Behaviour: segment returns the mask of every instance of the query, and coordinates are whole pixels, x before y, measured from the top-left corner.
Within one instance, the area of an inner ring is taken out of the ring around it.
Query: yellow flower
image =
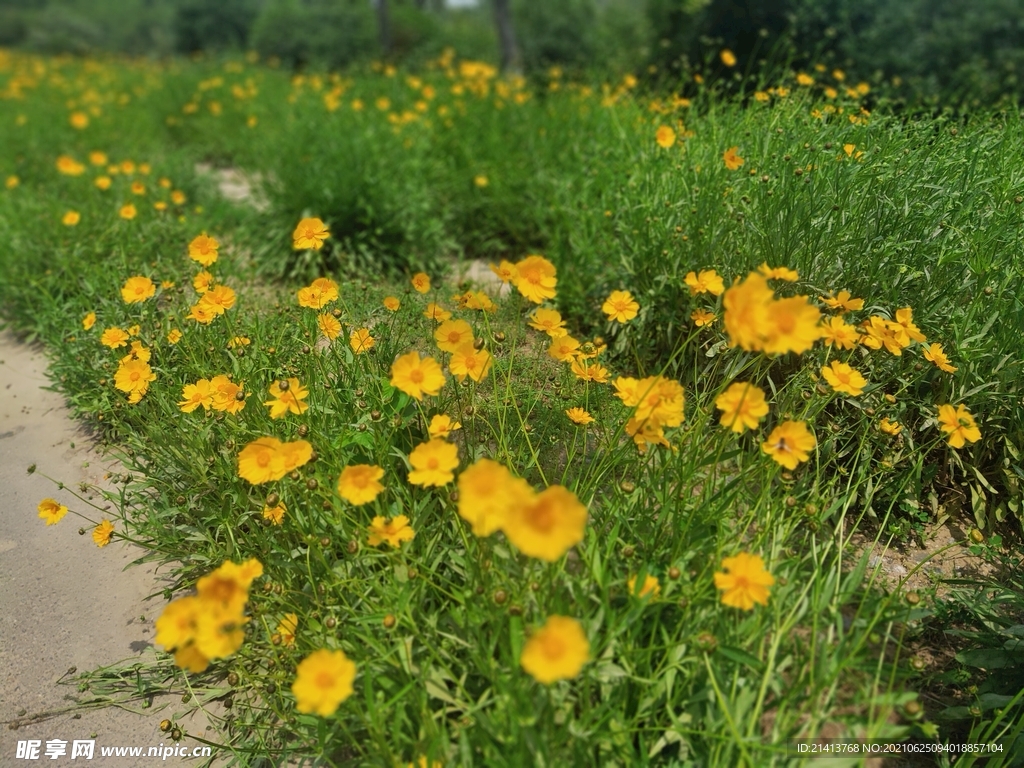
[[[156,380],[156,375],[145,360],[128,360],[128,362],[122,361],[114,376],[116,388],[129,394],[129,400],[134,403],[138,402],[147,391],[150,382]]]
[[[317,319],[318,326],[321,332],[327,339],[332,340],[336,339],[341,333],[342,329],[341,324],[336,318],[329,314],[320,314]]]
[[[725,150],[723,154],[723,160],[728,170],[736,170],[744,164],[745,160],[737,154],[738,148],[736,145]]]
[[[863,309],[864,304],[864,300],[859,298],[851,298],[851,293],[846,290],[842,290],[837,293],[835,297],[830,296],[826,297],[819,297],[829,308],[838,310],[842,313],[848,311],[854,311]]]
[[[763,275],[751,272],[743,282],[737,281],[724,293],[723,304],[725,309],[724,322],[731,346],[738,346],[747,351],[759,351],[763,346],[763,333],[768,323],[768,307],[774,299],[774,295]]]
[[[860,342],[860,335],[855,327],[845,322],[842,317],[837,316],[828,318],[819,328],[822,340],[828,345],[835,345],[842,349],[855,349]]]
[[[296,677],[291,690],[296,699],[296,710],[301,713],[311,713],[326,717],[333,715],[340,703],[352,695],[357,666],[345,656],[344,652],[321,649],[307,656],[296,668]]]
[[[597,363],[586,363],[582,353],[575,358],[571,360],[570,367],[572,371],[580,380],[587,381],[592,381],[596,383],[607,383],[609,374],[609,370]]]
[[[834,360],[830,365],[822,368],[821,373],[834,391],[855,396],[860,395],[867,384],[866,380],[858,371],[847,364]]]
[[[508,283],[515,280],[518,274],[515,264],[503,259],[497,267],[493,263],[488,266],[493,273],[501,279],[502,283]]]
[[[210,272],[203,270],[196,274],[192,280],[192,284],[197,293],[201,295],[206,293],[212,284],[214,279],[213,276]]]
[[[691,295],[697,295],[703,293],[710,293],[715,296],[721,295],[725,291],[723,280],[714,269],[710,270],[701,270],[699,274],[692,271],[688,272],[684,279],[685,284],[689,287]]]
[[[751,610],[755,603],[766,606],[768,601],[770,587],[774,585],[775,579],[765,568],[763,559],[759,556],[742,552],[734,556],[723,558],[722,565],[724,572],[715,572],[714,579],[716,588],[723,591],[721,598],[722,604],[744,610]]]
[[[219,241],[202,233],[190,242],[188,248],[188,257],[205,267],[209,267],[218,259]]]
[[[105,175],[97,177],[94,181],[94,184],[98,189],[103,190],[108,190],[112,184],[112,179],[108,176]]]
[[[294,646],[295,642],[298,624],[298,616],[294,613],[287,613],[277,627],[276,632],[281,638],[282,644],[286,646]]]
[[[758,269],[763,276],[768,279],[778,279],[790,282],[796,282],[799,278],[798,273],[794,270],[784,267],[769,267],[765,261]]]
[[[357,506],[372,502],[385,488],[379,481],[384,475],[384,469],[376,465],[359,464],[345,467],[340,475],[337,486],[339,495],[351,504]]]
[[[659,596],[661,592],[660,584],[658,580],[655,576],[648,574],[645,578],[643,584],[637,589],[638,576],[634,575],[628,580],[628,590],[630,595],[641,598],[649,596],[655,598]]]
[[[460,429],[462,425],[457,421],[453,422],[449,416],[442,414],[435,414],[432,418],[428,428],[428,432],[431,438],[447,439],[453,431]]]
[[[470,524],[474,535],[483,537],[503,528],[510,509],[531,503],[536,494],[525,480],[513,476],[505,466],[487,458],[479,460],[460,474],[458,481],[458,514]]]
[[[434,332],[434,337],[438,346],[442,351],[454,353],[464,344],[473,342],[473,332],[471,326],[464,320],[445,320]]]
[[[715,401],[716,408],[723,412],[719,423],[737,433],[742,433],[747,429],[756,429],[761,419],[766,416],[769,410],[764,391],[758,387],[746,382],[734,382]]]
[[[733,67],[736,65],[737,61],[736,57],[730,49],[723,49],[720,53],[720,61],[727,67]]]
[[[81,163],[66,155],[62,155],[57,159],[56,166],[58,170],[61,174],[75,176],[80,175],[85,172],[86,167]]]
[[[578,425],[584,426],[595,421],[595,420],[587,411],[580,407],[573,407],[565,411],[566,414],[571,421]]]
[[[448,320],[452,317],[451,313],[438,304],[431,302],[427,306],[423,314],[424,317],[431,319],[438,323],[444,322]]]
[[[283,519],[287,511],[286,505],[282,502],[274,507],[265,506],[262,513],[263,518],[268,521],[273,525],[278,526],[283,523]]]
[[[717,316],[713,313],[702,309],[697,309],[691,313],[690,318],[696,327],[703,327],[711,325],[717,320]]]
[[[211,382],[206,379],[200,379],[194,384],[185,385],[182,394],[182,400],[178,404],[180,411],[187,413],[191,413],[201,406],[205,409],[209,409],[212,406],[214,394],[211,387]]]
[[[18,176],[14,175],[9,175],[5,180],[5,187],[8,189],[13,189],[20,184],[20,180]]]
[[[790,470],[795,469],[798,464],[809,459],[809,453],[816,445],[816,440],[803,421],[785,421],[774,429],[762,445],[762,451],[773,458],[777,463]]]
[[[656,143],[661,147],[665,149],[671,148],[675,144],[677,137],[675,132],[670,126],[662,125],[657,129],[655,137]]]
[[[349,342],[354,354],[362,354],[368,351],[375,346],[376,340],[371,336],[368,328],[360,328],[351,332]]]
[[[374,517],[369,527],[368,545],[377,546],[385,542],[393,548],[398,548],[403,541],[411,541],[415,535],[414,529],[410,526],[408,517],[404,515],[399,515],[392,520],[379,516]]]
[[[580,346],[580,342],[570,336],[566,335],[553,339],[548,349],[549,356],[561,362],[569,362],[573,360]]]
[[[82,323],[83,329],[87,331],[91,329],[94,325],[96,321],[96,316],[95,312],[90,312],[83,318]]]
[[[629,291],[616,290],[612,292],[602,306],[602,311],[607,315],[609,320],[624,323],[636,317],[640,308],[638,303],[634,299]]]
[[[504,526],[504,530],[509,540],[522,552],[528,556],[551,562],[558,560],[573,546],[582,541],[587,519],[587,509],[572,492],[562,486],[555,485],[536,495],[531,503],[518,505],[509,509]]]
[[[524,670],[539,682],[546,684],[576,677],[589,659],[590,649],[589,643],[579,622],[569,617],[559,616],[550,616],[544,626],[533,633],[524,645],[520,659],[520,663]]]
[[[814,79],[810,76],[805,73],[800,72],[797,76],[797,81],[799,85],[804,86],[809,86],[814,84]]]
[[[439,364],[432,357],[426,357],[421,360],[418,352],[412,351],[398,358],[392,366],[390,384],[417,400],[422,400],[424,394],[433,396],[439,393],[445,382],[444,374]]]
[[[115,349],[127,345],[129,336],[122,328],[115,327],[105,329],[100,338],[101,344],[110,348]]]
[[[322,277],[315,280],[308,286],[299,290],[297,294],[299,306],[314,309],[321,309],[327,304],[339,298],[339,293],[337,284],[329,278]]]
[[[305,250],[309,249],[320,250],[324,242],[330,235],[327,226],[318,218],[303,218],[299,223],[293,233],[293,249],[298,250]]]
[[[431,287],[431,282],[429,276],[425,273],[419,272],[412,276],[411,283],[414,289],[419,293],[423,294],[428,292]]]
[[[143,276],[136,276],[128,279],[121,289],[121,294],[125,303],[135,303],[144,301],[156,294],[156,286],[150,278]]]
[[[959,369],[950,364],[947,356],[944,352],[941,344],[935,343],[931,343],[924,352],[924,357],[935,364],[941,370],[948,373],[952,373]]]
[[[137,208],[132,204],[130,203],[123,206],[119,209],[119,216],[126,220],[131,220],[135,218],[137,214]]]
[[[131,186],[131,191],[134,193],[132,194],[141,195],[145,194],[146,189],[144,184],[140,181],[135,181]]]
[[[89,160],[91,164],[98,166],[106,165],[109,161],[108,155],[101,151],[92,151],[89,155]]]
[[[393,296],[389,296],[384,298],[383,302],[383,306],[388,310],[392,312],[396,311],[400,308],[401,304],[399,299]]]
[[[269,387],[269,393],[273,399],[262,403],[270,408],[270,417],[274,419],[281,418],[289,413],[300,415],[308,409],[309,405],[304,401],[309,393],[300,383],[296,377],[289,377],[287,381],[287,387],[282,389],[281,382],[276,381]]]
[[[219,314],[213,307],[201,301],[189,309],[191,310],[185,318],[192,319],[201,324],[210,324]]]
[[[62,223],[66,226],[75,226],[81,221],[81,216],[79,212],[71,210],[68,210],[62,218]]]
[[[45,521],[46,525],[49,526],[57,523],[69,512],[67,507],[50,498],[46,498],[38,504],[38,516]]]
[[[567,336],[568,332],[565,327],[565,322],[557,310],[544,308],[538,308],[529,316],[528,325],[533,329],[547,333],[551,338],[556,339]]]
[[[817,307],[809,303],[806,296],[797,296],[770,302],[766,308],[766,325],[763,331],[762,350],[768,354],[783,354],[790,352],[801,354],[811,348],[822,333],[818,325],[821,315]]]
[[[409,462],[413,469],[408,476],[408,481],[413,484],[426,487],[431,486],[439,487],[447,484],[454,480],[454,472],[459,463],[457,446],[440,439],[432,438],[428,442],[417,445],[415,449],[409,454]]]
[[[492,358],[489,352],[484,349],[477,350],[472,342],[466,342],[453,352],[449,365],[450,372],[461,382],[468,376],[475,382],[482,382],[489,372],[492,362]]]
[[[233,289],[225,285],[216,285],[204,293],[200,302],[210,311],[217,315],[222,314],[232,307],[233,307],[236,301],[236,294]]]
[[[962,448],[968,442],[973,443],[981,439],[981,434],[972,415],[968,411],[964,405],[953,406],[948,404],[938,406],[938,424],[941,430],[948,434],[948,445],[955,448]]]
[[[109,520],[103,519],[94,529],[92,533],[92,537],[97,546],[101,548],[109,544],[114,530],[114,526]]]
[[[487,176],[483,175],[478,175],[474,177],[474,183],[477,187],[482,188],[486,188],[489,184],[489,180]]]
[[[173,190],[170,195],[172,203],[179,206],[184,204],[188,200],[185,194],[179,190]]]
[[[529,255],[515,265],[517,273],[515,284],[518,291],[531,302],[538,304],[542,303],[545,299],[553,299],[556,295],[555,289],[557,282],[556,270],[553,264],[542,256],[538,255]]]
[[[880,430],[884,433],[893,436],[898,435],[902,430],[902,426],[897,422],[890,421],[888,418],[882,418],[878,425]]]
[[[908,307],[897,310],[895,314],[895,324],[900,326],[905,334],[912,340],[922,343],[926,343],[926,339],[919,329],[914,323],[912,317],[912,309]]]
[[[215,410],[234,414],[239,412],[246,406],[242,386],[231,381],[228,375],[216,375],[210,382],[210,386],[213,396],[211,407]]]
[[[234,336],[228,343],[228,347],[233,349],[251,345],[251,340],[247,337],[241,336]]]

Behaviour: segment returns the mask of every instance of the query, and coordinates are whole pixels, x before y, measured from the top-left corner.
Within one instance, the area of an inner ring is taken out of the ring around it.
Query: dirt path
[[[146,596],[163,589],[152,564],[123,570],[144,551],[116,540],[101,550],[93,542],[89,525],[71,513],[51,527],[37,516],[37,503],[48,497],[93,517],[99,515],[41,475],[45,474],[75,489],[79,482],[99,483],[111,464],[91,450],[90,441],[71,420],[60,395],[40,389],[50,383],[45,375],[46,361],[40,349],[17,343],[9,333],[0,334],[0,615],[0,766],[36,764],[33,760],[17,759],[18,742],[40,740],[39,758],[49,765],[79,764],[71,759],[73,741],[95,739],[94,758],[88,765],[152,766],[159,757],[101,757],[100,747],[129,746],[149,747],[174,744],[158,725],[174,709],[156,701],[143,715],[116,708],[71,711],[31,723],[34,715],[68,709],[74,705],[64,696],[78,693],[75,687],[55,684],[72,666],[83,672],[141,655],[153,643],[153,622],[165,603],[160,596],[147,601]],[[66,754],[54,760],[46,756],[47,740],[66,740]],[[195,765],[200,761],[173,757],[176,764]],[[26,473],[32,463],[39,467],[36,475]],[[88,530],[84,536],[77,533],[84,524]],[[191,722],[186,730],[200,731]]]

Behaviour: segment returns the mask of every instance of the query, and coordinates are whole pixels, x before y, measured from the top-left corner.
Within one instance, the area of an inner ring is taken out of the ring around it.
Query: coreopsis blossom
[[[619,377],[613,383],[616,389],[616,395],[628,408],[636,408],[632,416],[638,425],[649,421],[659,426],[675,427],[681,425],[684,419],[685,393],[681,384],[677,381],[659,376],[654,376],[638,380],[626,377]]]
[[[122,206],[119,210],[119,215],[122,219],[131,220],[135,218],[137,214],[137,210],[134,204],[129,203]]]
[[[427,306],[423,314],[424,317],[433,320],[437,323],[442,323],[449,320],[452,316],[452,313],[443,308],[441,305],[431,302]]]
[[[92,530],[92,537],[95,544],[100,548],[107,546],[110,542],[114,530],[114,526],[108,519],[104,519]]]
[[[634,575],[629,579],[627,584],[629,593],[632,596],[641,598],[649,596],[655,598],[659,596],[661,592],[661,587],[659,581],[654,575],[647,574],[642,584],[638,584],[638,576]]]
[[[214,281],[214,277],[210,272],[203,270],[196,274],[192,281],[193,288],[200,295],[205,294],[210,288]]]
[[[583,355],[579,355],[570,361],[570,369],[577,378],[584,381],[591,381],[597,383],[607,383],[610,373],[606,367],[594,362],[587,362]]]
[[[282,382],[276,381],[269,387],[269,392],[272,399],[263,403],[270,408],[270,418],[275,419],[281,418],[290,413],[301,416],[310,406],[304,401],[309,393],[300,383],[296,377],[289,377],[287,381],[287,387],[282,388]]]
[[[514,506],[522,506],[530,503],[536,495],[525,479],[514,477],[509,470],[499,463],[489,459],[480,459],[460,474],[458,480],[458,514],[469,523],[475,536],[484,537],[504,528],[509,511]]]
[[[767,279],[777,279],[795,283],[799,278],[798,273],[794,270],[784,267],[769,267],[766,261],[757,270]]]
[[[87,331],[91,329],[94,325],[96,321],[96,312],[90,312],[83,318],[82,323],[83,329]]]
[[[948,435],[948,445],[955,448],[962,448],[968,442],[973,443],[981,439],[981,434],[973,417],[963,404],[955,406],[948,404],[938,406],[938,424],[941,430]]]
[[[289,472],[307,463],[313,454],[311,444],[304,440],[300,440],[287,443],[272,437],[263,437],[249,443],[238,455],[238,476],[255,485],[281,479]]]
[[[131,190],[133,194],[140,195],[144,195],[146,191],[145,185],[140,181],[135,181],[131,186]]]
[[[5,188],[9,190],[16,188],[20,184],[20,180],[18,176],[14,175],[9,175],[5,180]]]
[[[446,439],[450,436],[452,432],[461,428],[461,423],[457,421],[453,421],[449,416],[442,414],[436,414],[432,418],[428,427],[428,433],[431,438]]]
[[[123,160],[120,165],[120,170],[123,174],[130,175],[134,173],[136,169],[135,163],[131,160]]]
[[[860,395],[867,384],[866,379],[858,371],[847,364],[839,361],[834,361],[828,366],[821,368],[822,375],[833,389],[837,392],[854,396]]]
[[[902,426],[897,422],[891,421],[887,418],[882,418],[878,426],[879,430],[888,435],[895,436],[899,434],[902,430]]]
[[[541,684],[549,684],[559,680],[571,679],[577,676],[589,659],[590,651],[589,643],[579,622],[569,617],[559,616],[550,616],[543,627],[533,633],[523,647],[520,662],[523,669]]]
[[[116,327],[112,327],[104,330],[100,338],[101,344],[110,348],[115,349],[127,345],[129,334],[123,329]]]
[[[374,517],[369,527],[368,545],[375,546],[386,543],[393,548],[398,548],[403,541],[411,541],[415,535],[414,529],[410,526],[408,516],[400,515],[392,519],[386,519],[381,516]]]
[[[855,327],[847,323],[839,315],[827,319],[819,328],[820,337],[826,345],[834,345],[842,349],[855,349],[860,342],[860,334]]]
[[[299,290],[297,294],[299,306],[318,310],[340,297],[337,284],[329,278],[322,277],[314,280],[310,285]]]
[[[548,355],[553,358],[561,362],[569,362],[573,360],[580,346],[580,342],[571,336],[566,335],[557,338],[553,338],[548,350]]]
[[[306,714],[313,713],[326,718],[334,714],[340,704],[352,694],[357,666],[345,656],[344,651],[321,649],[307,656],[296,668],[296,677],[291,689],[296,699],[296,711]]]
[[[717,320],[717,316],[713,313],[702,309],[697,309],[691,313],[690,318],[694,325],[699,328],[708,326],[712,324]]]
[[[188,248],[188,254],[189,258],[197,262],[207,268],[217,261],[218,255],[219,243],[217,240],[202,233],[190,242]]]
[[[62,216],[62,223],[66,226],[75,226],[81,221],[81,214],[78,212],[73,210],[69,210]]]
[[[151,358],[151,350],[143,345],[141,341],[136,340],[132,342],[130,349],[127,355],[121,359],[121,362],[127,362],[131,360],[140,360],[147,363]]]
[[[431,356],[421,359],[418,352],[412,351],[398,358],[392,366],[390,384],[417,400],[422,400],[424,394],[433,396],[439,393],[445,382],[444,374],[439,364]]]
[[[93,151],[89,153],[89,160],[91,164],[98,166],[108,165],[109,159],[107,154],[101,151]]]
[[[298,250],[320,250],[325,240],[331,235],[325,223],[318,218],[302,218],[293,233],[293,249]]]
[[[677,137],[675,131],[670,127],[662,124],[657,130],[655,136],[655,140],[658,145],[665,149],[671,148],[676,142]]]
[[[152,280],[148,277],[142,276],[134,276],[127,280],[121,290],[121,294],[125,303],[135,303],[144,301],[155,295],[156,287]]]
[[[565,327],[565,322],[557,310],[545,308],[538,308],[532,312],[528,319],[528,325],[533,329],[547,333],[551,338],[556,339],[567,336],[568,332]]]
[[[347,466],[343,469],[338,481],[337,488],[339,495],[351,504],[357,506],[372,502],[385,488],[379,481],[384,475],[384,469],[375,465],[360,464]]]
[[[190,308],[190,312],[185,318],[194,320],[201,324],[209,324],[213,322],[219,314],[212,305],[206,304],[201,301]]]
[[[728,170],[736,170],[744,164],[745,160],[738,155],[738,146],[733,146],[725,150],[723,154],[723,160]]]
[[[612,292],[602,306],[602,311],[607,315],[609,320],[624,323],[635,318],[639,310],[639,305],[633,298],[629,291],[616,290]]]
[[[432,438],[428,442],[417,445],[409,456],[409,462],[413,469],[408,475],[408,481],[412,484],[426,487],[433,486],[438,487],[448,484],[455,478],[454,472],[459,463],[457,446],[442,439]]]
[[[954,373],[959,368],[950,365],[948,357],[944,352],[941,344],[935,343],[931,343],[925,350],[923,354],[926,359],[932,362],[941,370],[948,373]]]
[[[39,517],[44,520],[47,526],[53,525],[60,521],[68,512],[67,507],[52,499],[46,498],[39,503],[37,507]]]
[[[752,271],[742,283],[738,280],[726,291],[723,299],[725,328],[730,339],[730,346],[738,346],[747,351],[757,351],[763,348],[763,333],[768,324],[768,309],[774,298],[774,293],[768,286],[765,277]]]
[[[85,172],[86,166],[69,156],[63,155],[57,158],[56,165],[57,169],[61,174],[73,176],[78,176]]]
[[[515,264],[506,260],[502,260],[499,265],[490,264],[489,267],[494,274],[505,284],[515,280],[518,274]]]
[[[351,348],[355,354],[362,354],[367,352],[376,345],[376,340],[372,337],[368,328],[362,328],[351,331],[349,342]]]
[[[235,305],[236,297],[235,291],[226,285],[218,284],[206,291],[202,296],[199,303],[203,305],[216,315],[222,314]]]
[[[147,393],[149,384],[157,378],[148,363],[142,360],[135,359],[121,362],[118,369],[115,373],[114,380],[116,388],[129,394],[129,402],[136,403]]]
[[[297,614],[293,613],[287,613],[279,623],[276,629],[276,633],[280,638],[281,644],[287,647],[294,646],[296,637],[299,620]]]
[[[805,295],[771,301],[766,308],[766,325],[762,331],[761,349],[768,354],[783,354],[790,352],[801,354],[811,348],[820,335],[819,321],[821,316],[820,311],[817,307],[809,303]]]
[[[460,308],[465,309],[493,312],[497,311],[497,306],[493,303],[487,294],[481,291],[468,291],[463,294],[452,297],[459,304]]]
[[[483,175],[476,175],[474,178],[474,183],[477,187],[484,188],[489,186],[489,180],[487,176]]]
[[[907,337],[911,340],[926,344],[926,339],[919,329],[914,323],[912,309],[908,307],[896,310],[894,323],[900,326]]]
[[[582,541],[587,519],[587,509],[572,492],[562,486],[555,485],[538,494],[528,503],[509,508],[503,528],[507,537],[523,554],[550,562],[558,560],[573,546]]]
[[[736,57],[730,49],[723,49],[719,55],[721,62],[727,67],[733,67],[736,65],[737,61]]]
[[[595,421],[595,419],[584,409],[580,407],[573,407],[565,411],[568,418],[574,423],[581,426],[584,426]]]
[[[863,309],[864,304],[864,300],[860,298],[851,298],[851,293],[846,290],[841,290],[834,296],[825,296],[819,297],[829,308],[837,310],[841,313]]]
[[[724,285],[722,277],[718,275],[716,271],[712,269],[710,270],[702,270],[698,273],[691,271],[686,274],[684,281],[692,295],[696,295],[704,293],[710,293],[715,296],[721,295],[724,291]]]
[[[814,78],[802,72],[797,74],[797,83],[802,86],[810,86],[814,84]]]
[[[282,525],[284,517],[287,512],[286,505],[282,502],[273,507],[265,506],[262,513],[262,517],[272,525],[278,526]]]
[[[449,364],[449,369],[459,382],[464,381],[467,375],[475,382],[481,382],[488,374],[492,364],[492,357],[486,349],[477,350],[472,342],[466,342],[453,352]]]
[[[769,597],[770,589],[775,583],[774,577],[766,570],[763,559],[759,556],[742,552],[734,556],[724,558],[721,566],[724,572],[715,572],[714,579],[716,588],[723,591],[721,598],[722,604],[744,610],[751,610],[755,603],[766,607]]]
[[[411,279],[412,286],[417,292],[422,294],[426,293],[430,290],[431,284],[430,278],[426,273],[418,272]]]
[[[804,421],[785,421],[773,430],[761,447],[763,452],[785,468],[792,470],[796,468],[798,464],[809,460],[809,453],[816,445],[816,440]]]
[[[331,315],[326,313],[318,316],[316,321],[321,332],[327,339],[332,340],[336,339],[342,332],[341,322]]]
[[[444,321],[434,332],[434,338],[439,348],[443,351],[453,353],[467,342],[472,343],[474,339],[472,327],[465,320],[457,319]]]
[[[742,433],[747,429],[756,429],[763,417],[767,415],[769,410],[764,391],[760,388],[747,382],[735,382],[716,398],[715,403],[717,409],[723,411],[720,420],[721,425],[730,428],[733,432]]]
[[[170,195],[171,201],[174,205],[180,206],[185,204],[187,200],[187,196],[183,192],[179,190],[173,190]]]
[[[244,408],[245,402],[243,390],[240,384],[232,382],[228,375],[216,375],[210,381],[210,389],[212,393],[211,407],[216,411],[221,411],[236,414]]]
[[[208,409],[212,406],[214,395],[210,381],[204,378],[199,380],[194,384],[188,384],[183,388],[182,395],[182,399],[178,404],[179,408],[182,412],[189,413],[193,412],[198,408]]]
[[[393,296],[386,296],[382,302],[384,307],[389,311],[393,312],[397,311],[401,307],[401,303],[399,299]]]
[[[103,190],[109,190],[112,185],[112,179],[108,176],[104,175],[98,177],[94,180],[94,184],[98,189]]]
[[[228,347],[231,349],[235,349],[251,345],[251,341],[248,337],[242,336],[235,336],[228,343]]]
[[[516,264],[517,275],[515,279],[515,284],[518,291],[531,302],[538,304],[542,303],[545,299],[553,299],[556,294],[557,277],[554,265],[541,255],[529,255]]]

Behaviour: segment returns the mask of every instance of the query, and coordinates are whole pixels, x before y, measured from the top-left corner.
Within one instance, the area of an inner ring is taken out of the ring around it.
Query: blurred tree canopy
[[[763,61],[805,68],[816,62],[843,68],[852,77],[876,81],[895,78],[906,99],[967,103],[989,102],[1021,94],[1024,63],[1024,0],[619,0],[509,0],[508,8],[524,71],[544,74],[552,67],[593,76],[652,73],[671,78],[698,67],[717,66],[717,52],[727,47],[739,57],[738,71],[755,70]],[[336,67],[383,56],[378,18],[389,18],[389,58],[414,65],[449,46],[468,57],[499,61],[493,0],[480,0],[472,7],[450,7],[442,0],[0,0],[0,44],[50,53],[84,54],[104,50],[129,54],[162,56],[196,51],[253,50],[296,67],[311,65]]]

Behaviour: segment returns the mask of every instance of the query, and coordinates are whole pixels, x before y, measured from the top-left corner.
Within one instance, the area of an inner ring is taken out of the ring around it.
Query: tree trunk
[[[518,74],[522,71],[521,55],[514,30],[510,8],[510,0],[494,0],[494,12],[500,48],[501,68],[503,72]]]
[[[387,0],[376,0],[376,6],[378,22],[380,43],[384,56],[388,57],[392,54],[393,44],[389,5]]]

